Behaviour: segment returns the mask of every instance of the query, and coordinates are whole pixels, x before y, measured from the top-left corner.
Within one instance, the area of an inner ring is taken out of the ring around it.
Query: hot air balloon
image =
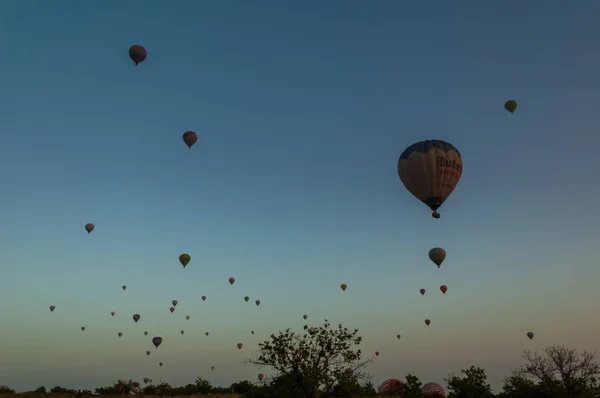
[[[112,315],[114,318],[115,313],[113,310],[111,313],[111,317]]]
[[[186,320],[189,320],[190,319],[190,315],[186,315]]]
[[[235,281],[235,278],[231,277],[230,279],[229,277],[229,281],[230,285],[233,285]]]
[[[251,334],[254,335],[254,330],[251,330]]]
[[[129,48],[129,55],[133,62],[137,65],[145,60],[147,56],[147,52],[145,48],[143,46],[139,45],[134,45]]]
[[[375,353],[376,356],[379,356],[379,352],[377,350]]]
[[[249,296],[245,296],[244,299],[247,303],[249,300]]]
[[[346,291],[347,287],[347,284],[343,283],[345,284],[341,284],[340,286],[343,291]]]
[[[237,348],[241,350],[243,346],[243,344],[242,343],[238,343],[237,346]]]
[[[197,142],[198,138],[197,134],[195,132],[191,131],[188,131],[183,134],[183,140],[187,146],[191,149],[192,146]]]
[[[95,229],[95,225],[91,223],[87,223],[85,226],[85,229],[88,233],[89,234]]]
[[[421,287],[420,292],[422,295],[425,295],[426,291],[423,287],[422,289]]]
[[[151,340],[156,349],[157,348],[160,346],[163,340],[161,337],[155,337]]]
[[[529,337],[531,341],[532,340],[534,336],[534,333],[532,332],[528,332],[527,335],[528,339]]]
[[[512,114],[513,114],[517,107],[517,102],[514,100],[510,100],[506,102],[504,106],[506,110]]]
[[[448,289],[446,285],[441,285],[440,287],[440,291],[445,295]]]
[[[152,380],[146,377],[143,379],[143,380],[145,384],[147,384]]]
[[[125,285],[124,286],[123,284],[122,289],[124,292],[127,288],[127,286]]]
[[[159,362],[159,366],[162,367],[163,366],[163,362]]]
[[[118,332],[118,336],[119,338],[122,337],[123,333],[122,332]]]
[[[405,149],[398,160],[398,174],[405,188],[418,199],[428,206],[433,212],[432,217],[439,218],[438,209],[450,195],[456,186],[461,176],[463,167],[462,160],[460,153],[455,147],[448,143],[440,140],[429,140],[416,143]]]
[[[175,307],[170,307],[170,311],[172,314],[175,310]]]
[[[259,306],[261,302],[259,301],[261,300],[256,300],[255,302],[256,306]]]
[[[134,314],[132,318],[133,318],[134,322],[137,323],[139,321],[140,317],[140,315],[138,314]]]
[[[147,350],[149,351],[146,351],[147,356],[149,356],[151,353],[151,351]]]
[[[85,326],[82,326],[81,329],[83,331],[85,331],[86,327],[85,329]]]
[[[49,306],[50,311],[53,312],[54,311],[56,307],[54,305],[50,305],[52,306]]]
[[[148,331],[144,331],[144,335],[147,336],[148,335]]]
[[[205,332],[205,335],[208,336],[209,334],[209,332]]]
[[[425,384],[424,384],[421,389],[422,389],[422,393],[425,395],[435,395],[438,397],[445,397],[445,392],[441,385],[440,385],[436,383],[430,382]]]
[[[191,260],[191,256],[188,254],[184,253],[179,256],[179,260],[183,267],[184,268],[186,267]]]
[[[213,366],[211,366],[211,371],[214,371],[215,367]]]
[[[445,259],[446,257],[446,253],[444,249],[437,247],[436,248],[432,248],[429,252],[429,257],[432,262],[434,262],[440,269],[440,266]]]
[[[397,339],[400,339],[402,337],[400,336],[402,335],[398,334],[396,335]]]
[[[429,319],[426,319],[425,322],[426,325],[429,326],[431,322]]]
[[[172,300],[172,304],[175,308],[177,306],[178,302],[177,300]]]
[[[307,315],[305,313],[303,316],[304,321],[305,320],[307,319]]]
[[[182,335],[184,335],[184,330],[181,330],[180,333]]]
[[[205,301],[206,300],[206,296],[202,296],[202,301]]]
[[[258,377],[259,381],[260,381],[262,382],[264,378],[264,373],[263,375],[262,373],[258,375]]]

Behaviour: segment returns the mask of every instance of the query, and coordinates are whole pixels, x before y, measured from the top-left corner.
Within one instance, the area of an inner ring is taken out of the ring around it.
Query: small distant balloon
[[[184,253],[179,256],[179,260],[183,267],[184,268],[188,265],[191,260],[191,256],[188,254]]]
[[[190,315],[186,315],[186,320],[189,320],[190,319]]]
[[[152,340],[153,345],[157,348],[160,346],[163,340],[161,337],[154,337]]]
[[[233,285],[235,282],[235,278],[231,277],[230,279],[229,277],[229,281],[230,285]]]
[[[440,287],[440,291],[445,295],[448,289],[449,288],[445,285],[441,285]]]
[[[144,331],[144,335],[147,336],[148,335],[148,331]]]
[[[85,331],[86,327],[84,326],[82,326],[81,329],[83,331]]]
[[[112,315],[114,318],[115,313],[113,310],[111,313],[111,317]]]
[[[256,306],[259,306],[261,302],[259,301],[261,300],[256,300],[255,302]]]
[[[118,332],[118,336],[119,338],[122,337],[123,333],[122,332]]]
[[[205,336],[208,336],[209,334],[209,332],[205,332]]]
[[[211,371],[214,371],[215,367],[213,366],[211,366]]]
[[[145,60],[147,56],[147,51],[143,46],[139,45],[134,45],[129,48],[129,55],[132,60],[135,64],[136,66]]]
[[[397,339],[400,339],[402,337],[400,336],[402,335],[398,334],[396,335]]]
[[[181,330],[180,333],[182,335],[184,335],[184,330]]]
[[[125,285],[124,286],[123,284],[122,289],[124,292],[127,288],[127,286]]]
[[[340,286],[343,291],[346,291],[347,287],[347,284],[343,283],[345,284],[341,284]]]
[[[435,263],[438,267],[439,268],[446,257],[446,253],[444,249],[437,247],[436,248],[432,248],[429,252],[429,257],[431,261]]]
[[[304,321],[305,320],[306,320],[308,316],[305,314],[303,316]]]
[[[377,351],[375,353],[376,356],[379,356],[380,353]]]
[[[504,106],[506,110],[512,114],[516,110],[518,105],[516,101],[514,100],[510,100],[506,102]]]
[[[421,295],[425,295],[426,291],[424,288],[421,288],[420,291]]]
[[[243,346],[243,344],[242,343],[238,343],[237,346],[237,348],[241,350]]]
[[[174,313],[175,309],[175,307],[170,307],[170,312],[173,313]]]
[[[183,134],[183,140],[190,150],[192,146],[197,142],[198,138],[197,134],[192,131],[188,131]]]
[[[251,330],[251,334],[254,335],[254,330]]]
[[[263,375],[262,373],[258,375],[258,377],[259,381],[260,381],[262,382],[264,378],[264,373]]]
[[[528,331],[527,336],[531,341],[533,339],[534,335],[534,333],[533,332],[529,332]]]
[[[206,300],[206,296],[202,296],[202,301],[205,301]]]
[[[175,308],[177,306],[178,302],[177,300],[172,300],[172,304]]]
[[[87,223],[85,226],[85,229],[88,233],[89,234],[95,229],[95,225],[91,223]]]
[[[163,366],[163,362],[159,362],[159,366],[162,367]]]
[[[141,318],[139,314],[134,314],[132,318],[133,318],[134,322],[137,323],[140,319]]]
[[[53,312],[54,311],[56,307],[54,305],[50,305],[52,306],[49,306],[50,311]]]
[[[247,303],[249,300],[249,296],[245,296],[244,299]]]
[[[148,350],[147,352],[146,350],[146,354],[148,357],[151,353],[152,352]]]
[[[426,319],[425,322],[426,325],[429,326],[431,322],[429,319]]]

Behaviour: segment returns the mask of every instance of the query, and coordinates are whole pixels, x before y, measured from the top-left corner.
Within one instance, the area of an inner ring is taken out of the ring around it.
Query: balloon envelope
[[[423,296],[426,292],[427,291],[423,288],[422,289],[421,287],[420,292]]]
[[[506,102],[504,106],[507,111],[511,113],[515,113],[514,112],[517,108],[518,105],[516,101],[514,100],[510,100]]]
[[[229,281],[230,285],[233,285],[235,281],[235,278],[231,277],[230,279],[229,277]]]
[[[463,166],[461,154],[452,144],[439,140],[428,140],[416,143],[406,148],[400,156],[398,163],[398,174],[405,188],[414,196],[434,211],[433,216],[439,218],[437,211],[452,193],[461,177]]]
[[[441,287],[440,285],[440,291],[445,295],[448,289],[446,285],[442,285]]]
[[[341,284],[340,286],[343,291],[346,291],[347,287],[347,284],[343,283],[345,284]]]
[[[444,249],[437,247],[436,248],[432,248],[429,252],[429,257],[431,261],[435,263],[438,267],[439,268],[442,263],[445,259],[446,257],[446,253]]]
[[[130,47],[129,51],[129,55],[132,60],[137,65],[145,60],[147,56],[147,52],[145,48],[143,46],[139,45],[134,45]]]
[[[160,346],[163,340],[161,337],[154,337],[152,340],[153,345],[154,345],[157,349],[159,345]]]
[[[92,232],[95,228],[94,224],[90,223],[88,223],[85,225],[85,229],[88,233],[88,234]]]
[[[179,256],[179,260],[183,267],[184,268],[188,265],[191,260],[191,256],[188,254],[184,253]]]
[[[186,145],[190,148],[197,142],[198,138],[197,134],[195,132],[191,131],[188,131],[184,133],[182,138]]]
[[[532,332],[528,332],[527,335],[529,339],[530,337],[530,340],[532,340],[534,336],[534,333]]]

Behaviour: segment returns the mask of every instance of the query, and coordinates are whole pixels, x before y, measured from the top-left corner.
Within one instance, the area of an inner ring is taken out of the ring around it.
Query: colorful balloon
[[[262,382],[264,378],[264,373],[263,375],[262,373],[258,375],[258,377],[259,381],[260,381]]]
[[[138,314],[134,314],[133,317],[134,322],[137,323],[140,319],[140,315]]]
[[[237,346],[237,348],[241,350],[243,346],[243,344],[242,343],[238,343]]]
[[[95,225],[91,223],[87,223],[85,226],[85,229],[88,233],[89,234],[95,229]]]
[[[516,101],[514,100],[510,100],[506,102],[504,106],[506,110],[512,114],[513,114],[516,109],[518,105]]]
[[[192,149],[190,148],[197,142],[198,138],[197,134],[195,132],[191,131],[188,131],[183,134],[183,140],[188,147],[188,148]]]
[[[163,340],[161,337],[155,337],[151,340],[156,349],[157,348],[160,346]]]
[[[179,256],[179,260],[183,267],[184,268],[188,265],[191,260],[191,256],[188,254],[184,253]]]
[[[235,278],[231,277],[230,279],[229,277],[229,281],[230,285],[233,285],[235,281]]]
[[[422,295],[425,295],[426,291],[423,287],[422,289],[421,287],[420,292]]]
[[[435,395],[435,396],[444,398],[445,396],[445,392],[441,385],[437,384],[437,383],[430,382],[425,384],[424,384],[421,389],[422,389],[422,393],[425,395]]]
[[[528,331],[527,336],[531,341],[533,339],[534,335],[534,333],[533,332],[529,332]]]
[[[170,307],[170,312],[173,313],[174,313],[175,309],[175,307]]]
[[[379,356],[379,352],[377,350],[375,353],[376,356]]]
[[[446,257],[446,253],[444,249],[437,247],[436,248],[432,248],[429,252],[429,257],[432,262],[434,262],[440,269],[440,266],[445,259]]]
[[[344,291],[346,291],[347,287],[347,284],[344,283],[340,285],[341,289]]]
[[[429,207],[433,212],[432,217],[439,218],[437,210],[448,198],[456,186],[461,177],[463,166],[460,152],[455,147],[448,143],[440,140],[429,140],[416,143],[405,149],[398,160],[398,174],[405,188],[418,199]]]
[[[50,305],[52,306],[49,306],[50,311],[53,312],[54,311],[56,307],[54,305]]]
[[[139,45],[134,45],[129,48],[129,55],[132,60],[135,64],[137,67],[137,65],[145,60],[147,56],[147,52],[145,48],[143,46]]]
[[[431,322],[429,319],[426,319],[425,322],[426,325],[429,326]]]
[[[448,289],[446,285],[441,285],[440,287],[440,291],[445,295]]]

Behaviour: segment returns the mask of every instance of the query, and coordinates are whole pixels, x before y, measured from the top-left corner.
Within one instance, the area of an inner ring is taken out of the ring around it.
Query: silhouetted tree
[[[484,369],[472,366],[470,368],[461,370],[461,372],[465,377],[461,377],[451,374],[446,380],[450,393],[448,394],[448,398],[481,398],[494,397],[491,391],[491,387],[487,382],[487,377]]]
[[[600,367],[595,359],[595,353],[584,351],[579,353],[574,349],[569,349],[563,346],[547,346],[541,354],[527,349],[523,356],[526,361],[525,365],[513,372],[513,376],[521,381],[531,378],[537,382],[550,397],[557,397],[576,398],[593,396],[593,391],[598,387],[597,379],[600,375]]]
[[[271,367],[280,376],[288,376],[278,381],[285,381],[289,388],[285,396],[291,398],[297,396],[307,398],[325,397],[330,396],[336,384],[346,378],[350,372],[354,380],[364,379],[365,375],[359,372],[370,360],[361,361],[362,351],[357,348],[363,340],[358,334],[358,329],[350,330],[341,325],[336,329],[331,328],[327,320],[322,326],[309,328],[306,333],[301,334],[293,332],[289,329],[276,335],[270,335],[271,339],[259,344],[259,357],[246,362],[262,367]]]
[[[14,394],[15,392],[13,389],[8,386],[4,385],[0,385],[0,394]]]

